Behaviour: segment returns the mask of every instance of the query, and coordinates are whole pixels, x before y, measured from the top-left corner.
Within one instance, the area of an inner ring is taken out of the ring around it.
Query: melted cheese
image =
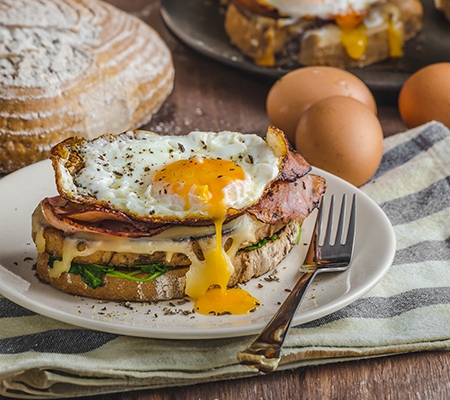
[[[341,29],[341,42],[345,49],[348,56],[356,60],[360,59],[365,55],[368,43],[368,38],[372,32],[378,31],[382,25],[387,29],[389,56],[394,58],[403,56],[403,46],[404,42],[403,33],[403,24],[399,17],[399,12],[398,7],[391,3],[385,3],[371,10],[367,17],[359,24],[357,17],[350,15],[343,18],[339,16],[335,18],[336,23]]]
[[[49,270],[50,277],[59,278],[62,273],[69,271],[72,261],[78,257],[85,257],[93,254],[98,251],[145,254],[150,254],[161,251],[166,253],[167,263],[175,253],[183,253],[190,259],[191,263],[189,270],[186,276],[186,293],[195,299],[208,289],[202,286],[205,281],[203,277],[209,269],[213,271],[217,268],[207,268],[207,262],[208,256],[205,254],[205,260],[199,260],[192,246],[192,241],[183,239],[191,237],[201,238],[202,251],[206,253],[214,251],[216,244],[216,237],[211,227],[185,227],[171,228],[158,235],[152,237],[132,238],[88,232],[78,232],[65,236],[62,251],[62,259],[54,262],[53,268]],[[256,241],[255,232],[263,224],[250,215],[244,214],[224,226],[224,240],[232,239],[232,244],[228,250],[223,252],[227,262],[228,270],[219,272],[218,280],[223,283],[226,278],[225,286],[234,270],[233,263],[239,247],[244,243],[252,243]],[[43,232],[48,225],[38,207],[33,220],[33,232],[38,252],[43,253],[46,247]],[[222,251],[222,240],[217,241]]]

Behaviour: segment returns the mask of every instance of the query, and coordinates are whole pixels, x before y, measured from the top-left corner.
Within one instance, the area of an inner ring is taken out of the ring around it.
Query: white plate
[[[97,300],[69,295],[39,281],[33,269],[37,254],[31,235],[31,214],[42,198],[57,194],[54,182],[53,170],[49,161],[43,161],[8,175],[0,181],[0,293],[14,302],[37,313],[82,327],[113,333],[143,337],[177,339],[191,339],[233,337],[254,334],[262,329],[288,294],[286,290],[291,288],[300,275],[299,267],[304,259],[315,218],[315,213],[305,221],[301,241],[278,267],[276,274],[278,281],[265,280],[269,275],[252,280],[244,288],[263,302],[262,306],[255,312],[247,315],[214,317],[194,313],[186,315],[181,312],[192,310],[193,303],[180,304],[176,301],[154,304],[103,302]],[[389,269],[395,253],[395,237],[391,224],[381,209],[367,196],[355,187],[328,173],[316,169],[313,171],[327,178],[328,194],[334,193],[339,196],[345,192],[358,194],[357,235],[353,262],[349,270],[339,274],[324,274],[313,282],[294,320],[294,325],[305,323],[327,315],[355,301],[377,284]],[[172,310],[171,314],[166,314],[164,309]]]

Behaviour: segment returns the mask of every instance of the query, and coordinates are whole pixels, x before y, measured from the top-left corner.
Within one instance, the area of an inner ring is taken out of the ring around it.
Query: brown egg
[[[297,69],[287,74],[278,80],[271,88],[266,99],[266,110],[271,123],[284,131],[291,144],[295,144],[295,133],[297,125],[301,115],[314,103],[324,98],[336,95],[347,96],[354,98],[365,104],[376,114],[377,110],[376,103],[370,90],[358,77],[344,70],[337,68],[325,66],[316,66]]]
[[[312,165],[332,173],[342,178],[356,186],[360,186],[369,180],[375,172],[380,164],[383,150],[383,133],[381,125],[374,112],[362,103],[350,97],[340,96],[332,96],[321,100],[312,105],[301,117],[296,130],[296,147],[298,152]]]
[[[401,116],[405,124],[408,128],[412,128],[434,120],[442,123],[450,128],[450,62],[432,64],[421,69],[409,77],[404,84],[399,94],[398,105]]]

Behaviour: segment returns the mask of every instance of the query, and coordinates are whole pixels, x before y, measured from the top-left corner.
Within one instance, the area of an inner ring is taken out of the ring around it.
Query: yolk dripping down
[[[337,25],[342,29],[341,38],[341,42],[345,49],[348,56],[354,59],[359,59],[365,54],[367,46],[367,42],[366,27],[362,23],[366,15],[366,12],[357,12],[352,9],[349,13],[342,15],[338,15],[334,18]]]
[[[190,287],[186,294],[196,300],[195,308],[197,312],[204,314],[221,314],[225,313],[238,314],[244,314],[254,309],[260,303],[243,289],[227,289],[227,285],[232,272],[222,245],[222,228],[227,212],[225,201],[224,189],[233,182],[245,180],[245,174],[243,169],[232,161],[216,159],[198,158],[185,160],[180,160],[168,165],[156,173],[153,179],[154,182],[162,183],[168,195],[175,194],[184,199],[185,210],[189,210],[193,198],[200,203],[202,209],[213,221],[215,225],[216,238],[215,247],[210,249],[202,249],[205,259],[205,266],[200,277]]]
[[[348,56],[356,60],[364,56],[366,52],[368,41],[366,26],[362,23],[367,13],[358,13],[353,10],[347,14],[335,16],[334,19],[337,25],[342,29],[341,38],[341,42],[345,49]],[[403,56],[403,37],[401,23],[395,23],[391,17],[388,17],[387,21],[388,25],[388,40],[389,56],[394,58]]]

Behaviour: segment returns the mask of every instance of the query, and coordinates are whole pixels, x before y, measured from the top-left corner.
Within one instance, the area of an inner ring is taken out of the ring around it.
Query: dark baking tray
[[[268,77],[278,78],[293,69],[302,66],[298,65],[289,68],[273,68],[259,67],[230,44],[223,27],[224,16],[218,5],[218,0],[190,0],[186,1],[168,0],[161,0],[161,12],[163,19],[173,34],[190,47],[203,54],[231,66]],[[348,69],[363,80],[371,89],[380,90],[398,90],[412,73],[427,65],[439,62],[450,62],[450,22],[434,7],[433,0],[422,0],[424,10],[423,29],[415,38],[407,42],[404,49],[405,55],[400,59],[391,59],[362,68]]]

